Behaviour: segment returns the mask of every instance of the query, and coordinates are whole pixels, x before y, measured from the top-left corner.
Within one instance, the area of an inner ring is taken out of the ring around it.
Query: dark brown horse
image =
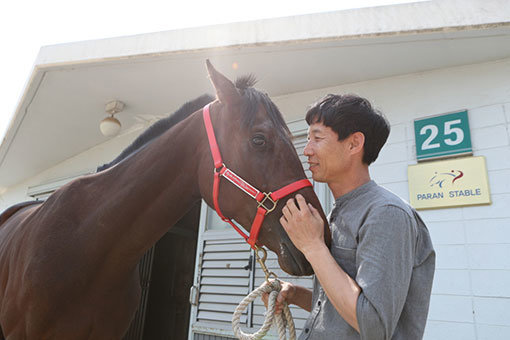
[[[201,110],[183,118],[158,137],[112,167],[98,173],[80,178],[59,189],[42,204],[23,204],[10,208],[0,216],[0,325],[5,339],[120,339],[126,331],[138,305],[140,288],[137,265],[142,255],[177,221],[202,198],[212,207],[213,165]],[[210,107],[212,121],[224,162],[239,175],[261,190],[269,192],[306,177],[291,142],[288,130],[277,108],[266,95],[250,87],[249,79],[237,87],[208,63],[208,71],[218,98]],[[281,268],[292,275],[306,275],[312,272],[310,265],[293,245],[279,223],[282,207],[286,199],[282,199],[272,213],[268,214],[263,224],[258,243],[266,246],[277,254]],[[219,202],[224,215],[233,218],[248,230],[257,208],[256,202],[225,180],[220,183]],[[314,207],[321,207],[311,187],[298,190]],[[329,228],[325,225],[326,237],[329,243]]]

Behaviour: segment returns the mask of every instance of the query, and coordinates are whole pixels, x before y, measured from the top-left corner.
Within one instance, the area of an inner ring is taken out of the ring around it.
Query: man
[[[332,240],[331,250],[323,242],[323,222],[315,208],[305,202],[304,198],[299,194],[287,201],[280,221],[295,245],[301,250],[313,267],[315,274],[313,291],[285,282],[277,300],[277,312],[281,312],[281,302],[295,304],[311,312],[299,340],[326,339],[398,339],[413,340],[422,338],[427,316],[435,264],[435,255],[427,229],[416,211],[394,194],[379,186],[371,180],[368,167],[377,157],[389,134],[389,124],[381,114],[372,108],[366,99],[353,95],[327,95],[308,110],[306,120],[309,125],[308,142],[304,150],[314,181],[327,183],[335,199],[335,205],[329,217]]]

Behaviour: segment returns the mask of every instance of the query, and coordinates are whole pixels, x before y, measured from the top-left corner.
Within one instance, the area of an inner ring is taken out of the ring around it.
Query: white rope
[[[286,340],[286,328],[288,328],[289,334],[289,340],[295,340],[296,338],[295,325],[288,305],[284,302],[283,309],[283,313],[278,314],[274,314],[276,299],[281,289],[281,285],[278,279],[270,282],[265,282],[258,288],[245,297],[235,310],[232,320],[233,331],[236,337],[240,340],[259,340],[263,338],[272,326],[274,320],[275,320],[280,340]],[[260,329],[255,334],[248,334],[243,332],[240,328],[240,317],[242,313],[252,301],[254,301],[258,296],[262,296],[263,293],[269,293],[268,304],[265,321]]]

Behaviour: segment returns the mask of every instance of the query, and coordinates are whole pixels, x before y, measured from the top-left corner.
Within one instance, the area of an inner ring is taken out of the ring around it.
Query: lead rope
[[[232,323],[234,334],[239,340],[258,340],[263,338],[267,333],[275,320],[280,340],[287,340],[286,331],[288,327],[289,340],[296,340],[296,335],[294,321],[287,303],[283,304],[283,313],[275,315],[274,311],[277,297],[281,289],[281,285],[275,273],[269,271],[265,265],[265,261],[267,257],[267,253],[265,249],[256,246],[255,252],[256,258],[265,273],[266,281],[242,300],[235,310],[232,319]],[[268,304],[266,315],[263,325],[257,332],[252,334],[244,333],[240,327],[240,319],[241,315],[248,305],[264,293],[269,293]],[[269,281],[270,276],[273,276],[275,280]],[[259,255],[260,250],[263,254],[262,259]]]

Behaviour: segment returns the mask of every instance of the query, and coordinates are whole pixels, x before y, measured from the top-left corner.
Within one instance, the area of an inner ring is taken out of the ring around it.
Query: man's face
[[[304,155],[308,157],[309,168],[315,181],[322,182],[334,182],[336,178],[343,176],[351,161],[349,154],[349,137],[342,141],[338,141],[338,135],[330,128],[319,122],[310,125],[308,131],[308,142],[304,150]]]

